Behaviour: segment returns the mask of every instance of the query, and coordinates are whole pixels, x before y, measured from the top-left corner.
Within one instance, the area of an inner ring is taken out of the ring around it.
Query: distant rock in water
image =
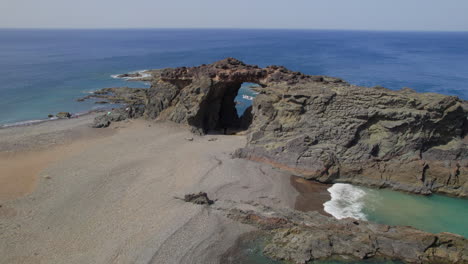
[[[115,77],[119,78],[134,78],[141,77],[143,76],[139,73],[126,73],[124,74],[120,74]]]
[[[56,117],[61,119],[66,118],[70,118],[72,116],[71,113],[67,112],[60,112],[56,114]]]
[[[269,66],[265,68],[246,64],[231,57],[208,65],[147,71],[152,77],[152,85],[144,97],[144,116],[151,119],[168,120],[189,125],[195,133],[204,134],[214,130],[222,131],[228,129],[248,129],[248,142],[246,147],[237,151],[234,156],[267,163],[307,178],[327,183],[345,182],[378,187],[386,187],[415,193],[428,194],[436,192],[468,197],[468,102],[455,97],[431,93],[417,93],[408,88],[397,91],[387,89],[380,86],[369,88],[352,85],[340,79],[326,76],[314,76],[291,71],[281,66]],[[243,82],[255,83],[261,86],[247,115],[239,117],[236,111],[234,100]]]

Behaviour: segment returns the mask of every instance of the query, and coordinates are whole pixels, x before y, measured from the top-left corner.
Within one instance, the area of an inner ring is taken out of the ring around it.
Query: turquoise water
[[[325,211],[331,214],[337,218],[351,217],[389,225],[393,225],[412,226],[421,230],[434,233],[445,232],[449,232],[462,235],[468,238],[468,199],[457,198],[440,195],[423,196],[394,191],[386,189],[374,189],[346,184],[335,184],[328,189],[332,197],[331,200],[324,204]],[[245,264],[275,264],[283,262],[272,261],[262,254],[261,249],[264,242],[260,241],[252,241],[241,244],[242,259]],[[341,260],[326,260],[313,262],[313,264],[397,264],[402,262],[375,260],[358,261],[352,260],[347,261]]]
[[[457,198],[440,195],[423,196],[394,191],[386,189],[377,190],[348,184],[335,184],[327,190],[331,193],[332,199],[324,204],[325,211],[331,214],[337,218],[351,217],[391,225],[396,225],[411,226],[425,231],[434,233],[443,232],[449,232],[458,234],[468,237],[468,199]]]
[[[423,196],[402,193],[389,190],[375,190],[364,188],[367,194],[364,198],[365,205],[363,211],[369,221],[392,225],[408,225],[426,231],[434,233],[443,232],[449,232],[459,234],[468,238],[468,199],[464,199],[449,197],[441,195]]]

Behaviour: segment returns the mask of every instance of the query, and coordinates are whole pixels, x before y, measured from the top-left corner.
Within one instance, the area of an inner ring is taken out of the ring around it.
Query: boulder
[[[66,118],[70,118],[72,116],[71,113],[67,112],[60,112],[56,114],[56,117],[62,119]]]
[[[201,193],[191,194],[186,194],[184,197],[184,201],[196,204],[200,204],[201,205],[203,204],[210,205],[214,203],[214,201],[209,199],[207,193],[203,192],[199,192]]]

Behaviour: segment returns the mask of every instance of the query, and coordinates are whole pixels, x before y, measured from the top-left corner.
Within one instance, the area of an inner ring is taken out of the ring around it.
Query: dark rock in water
[[[89,99],[93,98],[102,99],[94,103],[98,104],[102,104],[111,103],[117,104],[138,105],[143,105],[146,100],[146,89],[137,88],[121,87],[113,87],[111,88],[104,88],[84,97],[77,99],[78,102],[82,102]]]
[[[55,116],[52,114],[48,114],[48,118],[53,118]]]
[[[132,78],[141,77],[143,76],[139,73],[124,73],[126,74],[121,74],[117,75],[117,78]]]
[[[60,112],[56,114],[56,117],[62,119],[66,118],[70,118],[72,116],[71,113],[67,112]]]
[[[268,236],[274,236],[269,241],[263,251],[265,255],[274,259],[296,263],[304,263],[315,260],[325,259],[333,257],[345,257],[359,260],[377,258],[397,260],[407,263],[431,263],[435,264],[452,263],[468,263],[468,241],[461,236],[449,233],[430,234],[410,227],[398,226],[390,226],[372,223],[349,218],[340,220],[314,212],[301,212],[288,209],[279,209],[251,203],[249,204],[241,204],[217,209],[226,211],[228,217],[239,222],[256,226],[262,230],[266,230]]]
[[[210,205],[214,203],[214,201],[209,199],[207,193],[203,192],[201,192],[197,194],[186,194],[184,197],[184,201],[186,202],[190,202],[196,204],[203,204]]]
[[[407,88],[397,91],[379,87],[368,88],[352,85],[340,79],[326,76],[313,76],[291,71],[281,66],[269,66],[265,68],[246,64],[233,58],[229,58],[209,65],[188,68],[184,67],[150,71],[153,79],[151,88],[146,91],[144,117],[172,121],[189,125],[194,133],[203,134],[213,130],[248,129],[249,133],[247,146],[237,151],[234,156],[268,163],[306,178],[328,183],[337,182],[346,182],[377,187],[386,187],[415,193],[428,194],[435,192],[468,197],[468,102],[455,97],[431,93],[417,93]],[[243,82],[255,83],[261,86],[253,102],[251,116],[239,117],[236,112],[234,99]]]
[[[144,111],[144,104],[146,100],[146,89],[123,87],[115,87],[111,88],[106,88],[96,91],[92,94],[76,100],[81,102],[93,98],[97,98],[102,100],[94,102],[97,104],[106,104],[110,103],[119,104],[123,104],[127,105],[119,109],[114,109],[106,114],[95,118],[95,120],[91,127],[100,128],[108,127],[111,123],[125,120],[129,118],[137,118],[142,116]]]

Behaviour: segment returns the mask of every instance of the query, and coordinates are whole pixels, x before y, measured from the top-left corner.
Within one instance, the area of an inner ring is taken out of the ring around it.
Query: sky
[[[131,0],[0,0],[0,28],[267,28],[290,29],[339,29],[362,30],[398,30],[451,31],[468,31],[468,0]]]

